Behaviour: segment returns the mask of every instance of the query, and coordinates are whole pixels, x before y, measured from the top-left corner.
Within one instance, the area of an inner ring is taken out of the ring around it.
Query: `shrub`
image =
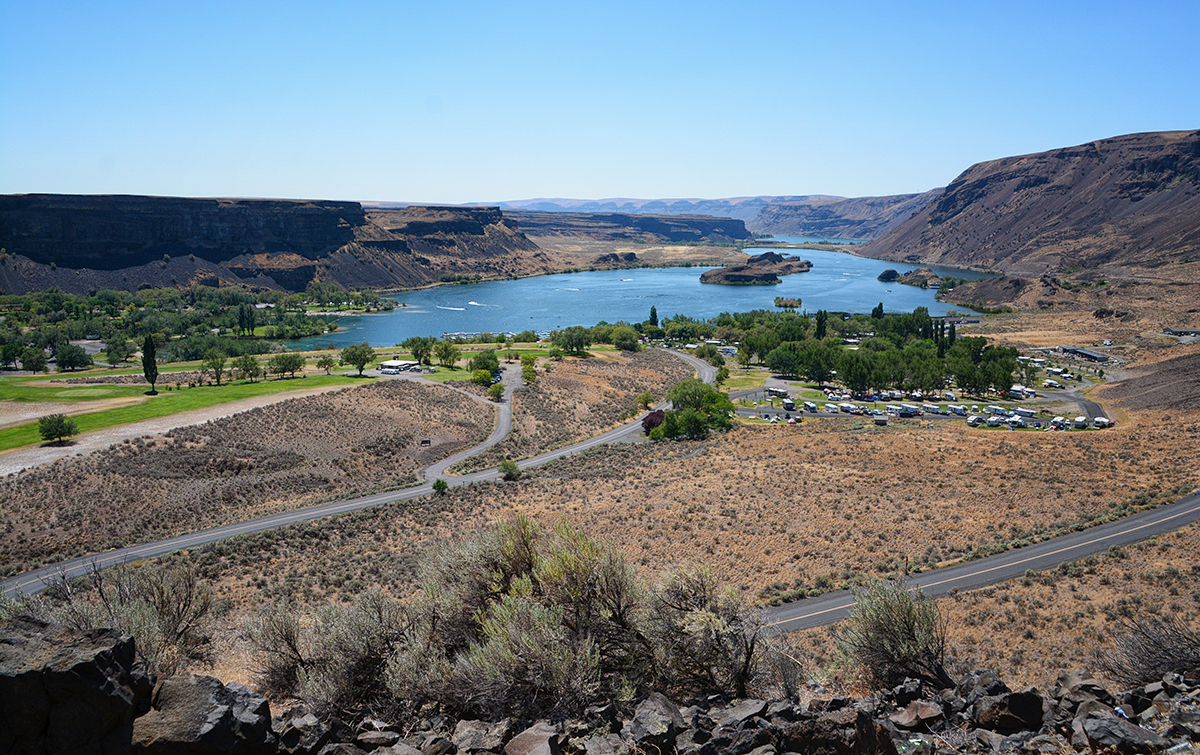
[[[886,581],[878,580],[854,591],[856,604],[837,638],[838,647],[861,667],[868,683],[877,688],[890,688],[908,678],[921,679],[945,688],[954,686],[944,667],[947,640],[945,623],[935,602],[926,598],[922,591],[910,592],[902,581]]]
[[[498,469],[502,474],[505,481],[514,481],[520,479],[522,471],[514,461],[507,459],[503,459],[499,464]]]
[[[472,382],[482,386],[491,386],[493,375],[489,370],[483,369],[479,369],[472,372]]]
[[[433,492],[437,494],[445,494],[449,488],[449,484],[442,478],[437,478],[432,485]]]
[[[1200,633],[1191,630],[1185,622],[1175,614],[1167,617],[1133,621],[1124,618],[1120,625],[1121,633],[1116,637],[1114,650],[1097,652],[1097,667],[1109,678],[1131,687],[1159,681],[1168,673],[1184,673],[1200,667]]]
[[[490,386],[488,390],[488,396],[494,401],[499,402],[503,397],[505,389],[501,383],[495,383]]]
[[[59,442],[79,432],[76,422],[62,414],[58,413],[40,418],[38,422],[40,435],[44,441],[50,441]]]

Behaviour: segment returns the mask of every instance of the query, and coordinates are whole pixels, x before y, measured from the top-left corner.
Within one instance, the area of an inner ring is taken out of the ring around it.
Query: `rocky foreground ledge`
[[[272,718],[266,699],[239,684],[224,684],[212,677],[179,675],[153,681],[136,657],[132,639],[109,630],[78,631],[24,617],[0,622],[0,753],[136,753],[337,755],[572,754],[770,755],[790,752],[826,755],[1105,751],[1120,753],[1192,753],[1200,739],[1200,669],[1115,695],[1085,672],[1063,674],[1051,689],[1013,691],[989,671],[971,671],[954,689],[936,690],[916,680],[863,698],[820,697],[801,703],[784,700],[711,700],[683,707],[657,692],[638,702],[589,708],[580,719],[550,722],[454,720],[441,714],[393,723],[363,712],[348,719],[320,718],[302,705]]]

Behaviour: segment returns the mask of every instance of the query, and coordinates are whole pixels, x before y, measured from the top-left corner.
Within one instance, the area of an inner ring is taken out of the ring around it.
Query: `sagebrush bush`
[[[860,667],[867,682],[876,688],[889,688],[908,678],[921,679],[944,688],[955,686],[945,669],[947,641],[946,626],[935,601],[929,599],[919,590],[911,593],[902,581],[877,580],[855,591],[856,604],[837,636],[838,647]]]
[[[1192,630],[1185,621],[1174,614],[1163,617],[1135,620],[1122,619],[1113,649],[1100,651],[1096,654],[1098,668],[1107,677],[1128,686],[1137,686],[1159,681],[1168,673],[1184,673],[1200,668],[1200,633]]]

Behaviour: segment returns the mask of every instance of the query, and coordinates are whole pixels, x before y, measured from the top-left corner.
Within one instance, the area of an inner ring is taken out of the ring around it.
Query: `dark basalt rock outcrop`
[[[876,279],[883,282],[892,282],[900,279],[900,273],[894,269],[885,269]]]
[[[737,285],[767,285],[781,282],[779,276],[809,271],[812,266],[810,261],[790,258],[774,252],[768,252],[751,257],[743,264],[708,270],[699,277],[702,283]]]
[[[26,754],[109,753],[128,748],[135,718],[149,710],[152,681],[143,664],[137,660],[133,639],[113,630],[98,629],[84,632],[26,617],[0,621],[0,751]]]
[[[593,260],[592,264],[597,266],[610,267],[620,267],[635,266],[641,263],[635,252],[628,252],[626,253],[610,253],[598,256]]]
[[[136,720],[133,729],[133,752],[149,755],[174,755],[181,752],[190,755],[221,755],[236,753],[248,755],[270,755],[277,752],[277,742],[271,727],[271,717],[267,699],[237,683],[223,684],[215,678],[206,676],[176,675],[160,681],[154,691],[151,711]]]

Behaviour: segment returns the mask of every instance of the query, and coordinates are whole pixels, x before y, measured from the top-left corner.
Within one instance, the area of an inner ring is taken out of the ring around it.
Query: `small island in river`
[[[781,283],[779,276],[809,271],[813,264],[809,261],[785,257],[775,252],[767,252],[749,258],[745,263],[706,271],[699,277],[702,283],[737,285],[764,285]]]

